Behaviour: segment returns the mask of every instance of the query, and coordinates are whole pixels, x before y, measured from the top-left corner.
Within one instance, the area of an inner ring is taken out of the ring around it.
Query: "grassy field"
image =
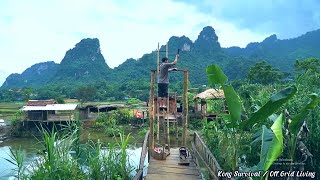
[[[0,119],[10,120],[15,114],[15,113],[19,111],[19,109],[26,103],[22,102],[11,102],[7,103],[0,103]]]

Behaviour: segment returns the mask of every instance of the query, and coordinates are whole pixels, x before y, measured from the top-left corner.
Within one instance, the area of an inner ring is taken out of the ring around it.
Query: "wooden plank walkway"
[[[147,176],[144,178],[147,180],[193,180],[202,179],[201,175],[197,168],[196,169],[196,165],[193,161],[190,157],[190,166],[178,165],[180,161],[179,153],[179,149],[177,148],[171,148],[170,151],[170,155],[165,159],[167,160],[156,160],[152,158],[151,159],[149,163]]]

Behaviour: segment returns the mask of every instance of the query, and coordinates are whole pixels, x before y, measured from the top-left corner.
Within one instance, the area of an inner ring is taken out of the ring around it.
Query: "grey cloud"
[[[281,38],[289,38],[298,36],[312,30],[319,29],[320,27],[320,0],[259,0],[261,1],[253,0],[208,0],[200,2],[193,0],[188,1],[183,1],[197,6],[199,10],[215,18],[229,22],[242,29],[245,28],[256,32],[267,33],[276,33]]]

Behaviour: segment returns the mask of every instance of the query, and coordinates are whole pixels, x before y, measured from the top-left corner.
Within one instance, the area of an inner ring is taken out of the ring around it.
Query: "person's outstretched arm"
[[[179,54],[177,54],[174,61],[171,63],[172,66],[177,64],[179,56]],[[177,68],[171,68],[169,69],[167,70],[169,71],[177,71]]]
[[[173,64],[176,65],[178,61],[179,57],[179,53],[178,55],[177,53],[174,61]]]

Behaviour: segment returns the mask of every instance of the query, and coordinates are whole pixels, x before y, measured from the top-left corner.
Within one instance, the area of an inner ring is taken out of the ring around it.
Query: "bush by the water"
[[[101,128],[105,131],[106,135],[110,137],[117,136],[119,135],[119,133],[124,131],[124,127],[120,125],[127,125],[130,121],[131,117],[129,111],[130,110],[123,109],[119,109],[121,110],[116,110],[109,112],[103,113],[99,113],[98,117],[96,118],[95,125],[96,128]]]

